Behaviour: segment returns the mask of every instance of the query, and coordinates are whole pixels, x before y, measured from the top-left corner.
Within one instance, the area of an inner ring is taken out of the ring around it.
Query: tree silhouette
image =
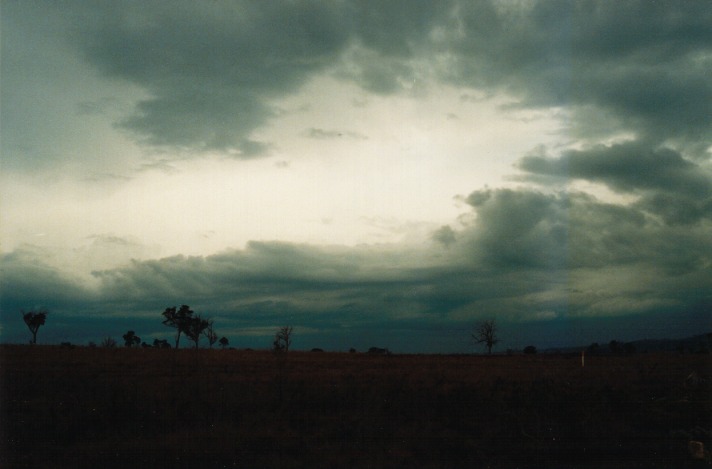
[[[38,330],[41,326],[45,324],[48,313],[46,310],[39,310],[37,311],[21,312],[24,321],[27,326],[32,334],[32,338],[31,343],[36,345],[36,338]]]
[[[537,352],[537,350],[535,346],[531,345],[524,347],[523,352],[525,354],[536,354]]]
[[[139,336],[136,336],[134,331],[130,329],[127,333],[122,336],[125,342],[125,346],[130,348],[141,343],[141,340]]]
[[[621,353],[622,348],[620,343],[616,340],[611,340],[609,343],[609,348],[610,352],[614,354],[618,354]]]
[[[194,313],[188,305],[182,305],[179,309],[172,307],[167,308],[162,314],[164,317],[163,324],[176,329],[176,338],[175,347],[178,349],[181,333],[185,333],[192,319]]]
[[[115,340],[110,337],[106,337],[101,341],[100,346],[106,348],[115,348],[117,344]]]
[[[184,332],[187,337],[195,343],[196,350],[199,346],[199,341],[201,336],[208,327],[210,321],[202,319],[198,314],[196,316],[188,318],[185,322],[185,327]]]
[[[219,341],[220,346],[224,349],[229,345],[229,341],[226,337],[222,337]]]
[[[158,348],[171,348],[171,346],[166,339],[154,339],[153,343],[153,347]]]
[[[218,337],[214,330],[213,325],[213,320],[208,320],[208,325],[204,331],[203,330],[203,335],[207,338],[209,345],[211,349],[216,342],[217,342],[218,338]]]
[[[292,326],[284,326],[279,329],[275,336],[273,343],[273,350],[276,352],[282,352],[280,351],[288,352],[291,344]]]
[[[496,333],[497,331],[495,320],[491,319],[479,323],[475,325],[472,335],[471,334],[473,341],[477,344],[484,344],[488,350],[488,354],[491,354],[492,347],[497,344],[499,340]]]

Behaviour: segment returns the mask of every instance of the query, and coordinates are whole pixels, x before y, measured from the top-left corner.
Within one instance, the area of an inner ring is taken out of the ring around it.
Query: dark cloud
[[[139,103],[134,114],[121,122],[121,126],[144,138],[149,144],[203,150],[239,150],[246,156],[258,153],[263,147],[250,138],[250,133],[274,113],[266,101],[294,90],[311,74],[332,63],[348,37],[348,28],[341,24],[344,19],[334,4],[327,2],[282,3],[278,2],[214,2],[199,6],[191,2],[177,2],[170,5],[154,3],[131,3],[83,11],[88,29],[77,39],[88,60],[108,76],[128,80],[145,88],[151,96]]]
[[[706,234],[709,228],[708,223],[701,223],[696,226],[678,226],[662,224],[647,216],[638,203],[628,206],[600,202],[593,197],[582,193],[547,195],[536,191],[500,189],[474,192],[466,199],[477,211],[477,221],[461,235],[460,248],[465,250],[466,255],[460,252],[461,257],[475,259],[487,266],[510,270],[521,268],[560,269],[564,270],[617,268],[625,266],[642,266],[674,272],[702,269],[712,256],[712,241]]]
[[[656,142],[671,141],[697,158],[708,158],[706,151],[712,141],[712,120],[708,108],[711,101],[712,6],[707,1],[661,2],[546,1],[517,3],[478,1],[392,1],[357,0],[342,2],[213,2],[198,5],[193,2],[134,2],[70,5],[55,11],[42,47],[61,43],[61,34],[70,35],[88,63],[107,77],[136,84],[147,94],[119,125],[147,144],[192,150],[232,151],[248,157],[264,151],[268,142],[255,141],[251,133],[274,115],[273,99],[289,95],[317,73],[329,73],[355,82],[364,89],[386,95],[417,87],[433,78],[484,92],[509,92],[525,107],[557,106],[567,108],[576,138],[594,138],[604,131],[610,134],[626,131]],[[16,34],[3,39],[3,63],[7,66],[23,49]],[[39,8],[9,8],[13,21],[30,23],[44,13]],[[21,116],[22,102],[6,94],[8,102]],[[82,105],[83,112],[98,112],[97,106]],[[13,76],[27,80],[30,70]]]
[[[541,194],[508,190],[495,191],[486,190],[473,193],[465,200],[477,210],[477,224],[473,230],[471,243],[476,247],[478,257],[488,264],[513,268],[543,265],[562,266],[564,261],[560,256],[565,253],[567,230],[565,212],[562,216],[562,204],[551,196]]]
[[[613,115],[617,123],[652,140],[679,139],[694,147],[695,143],[705,142],[695,148],[697,153],[705,150],[712,138],[711,119],[707,104],[712,100],[712,84],[707,78],[711,70],[712,32],[708,26],[712,18],[712,8],[708,2],[694,1],[685,3],[636,1],[621,3],[593,1],[572,2],[562,1],[543,1],[513,5],[491,4],[487,2],[459,2],[454,20],[458,26],[451,29],[441,44],[449,54],[447,74],[452,81],[481,87],[505,89],[524,99],[524,105],[585,107],[592,106]],[[574,112],[574,123],[583,137],[587,134],[586,122],[577,121]],[[620,132],[622,128],[611,128],[610,133]]]
[[[0,278],[0,310],[3,316],[7,314],[13,314],[22,309],[29,310],[35,308],[51,308],[57,305],[65,307],[72,305],[81,305],[94,300],[93,292],[84,286],[80,280],[61,271],[47,262],[48,251],[42,249],[26,245],[2,256],[2,274]]]
[[[213,2],[208,5],[180,2],[167,5],[154,3],[126,4],[83,13],[90,28],[80,36],[79,43],[89,61],[108,76],[121,78],[142,86],[151,96],[138,104],[133,114],[119,124],[149,144],[199,150],[240,150],[242,157],[258,154],[265,149],[264,145],[251,139],[250,133],[276,113],[267,101],[295,91],[305,80],[328,67],[339,66],[341,76],[356,80],[365,89],[385,93],[399,90],[403,81],[412,82],[414,73],[409,60],[421,52],[420,44],[427,42],[427,33],[444,7],[432,2],[374,2],[366,1],[339,3],[313,1],[294,3],[272,2]]]
[[[445,246],[449,246],[456,242],[456,233],[450,226],[446,225],[433,232],[432,237],[433,240]]]
[[[599,145],[590,149],[567,151],[560,158],[553,159],[542,156],[526,156],[520,160],[519,168],[532,173],[601,182],[618,191],[655,190],[675,192],[704,198],[712,194],[712,175],[702,170],[700,166],[684,158],[677,152],[668,148],[653,148],[645,142],[634,141],[610,146]]]
[[[692,223],[712,216],[712,174],[694,162],[683,158],[680,153],[668,148],[658,148],[645,142],[634,141],[626,143],[607,146],[601,145],[585,150],[567,151],[557,158],[549,158],[544,155],[529,155],[520,160],[518,167],[523,170],[535,175],[552,176],[562,178],[581,179],[602,183],[616,191],[640,194],[642,196],[638,205],[652,213],[659,214],[667,223]]]

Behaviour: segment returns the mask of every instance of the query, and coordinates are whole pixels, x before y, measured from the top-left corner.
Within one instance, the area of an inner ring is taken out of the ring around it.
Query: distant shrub
[[[112,338],[110,337],[106,337],[101,341],[100,346],[104,348],[114,348],[117,346],[117,342]]]
[[[536,354],[537,352],[537,350],[535,346],[531,345],[524,347],[523,352],[526,354]]]
[[[171,344],[165,339],[154,339],[153,346],[153,347],[158,348],[171,348]]]

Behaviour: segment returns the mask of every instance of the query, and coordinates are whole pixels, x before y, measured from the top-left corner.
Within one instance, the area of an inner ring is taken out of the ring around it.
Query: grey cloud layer
[[[555,105],[593,106],[614,115],[614,125],[621,125],[648,138],[662,139],[675,138],[710,141],[710,115],[707,104],[712,100],[712,85],[707,78],[712,67],[709,51],[712,47],[712,32],[708,26],[712,18],[712,9],[708,2],[585,2],[547,1],[527,3],[523,9],[513,8],[505,12],[483,2],[462,2],[457,11],[460,28],[455,30],[457,54],[452,64],[459,68],[453,75],[453,81],[507,87],[525,98],[525,103],[548,106]],[[578,121],[582,136],[587,134],[586,122]]]
[[[122,125],[155,144],[202,149],[241,149],[246,155],[258,151],[261,145],[250,141],[250,133],[273,114],[268,99],[292,93],[313,74],[332,70],[371,91],[390,94],[423,77],[435,77],[461,85],[509,91],[522,99],[525,106],[572,106],[614,115],[615,124],[649,138],[681,140],[699,150],[710,143],[712,88],[710,81],[712,40],[712,9],[708,2],[534,2],[519,6],[486,2],[353,2],[274,2],[131,4],[99,9],[91,17],[93,27],[80,36],[80,45],[89,61],[109,76],[124,78],[144,87],[151,94]],[[587,131],[583,117],[578,120],[580,137],[586,137]]]
[[[293,3],[271,2],[210,3],[178,2],[169,4],[123,4],[90,12],[92,27],[78,38],[88,60],[108,76],[126,79],[145,88],[152,96],[140,102],[134,114],[122,122],[122,126],[145,138],[149,144],[195,149],[241,150],[244,157],[261,152],[262,144],[250,140],[249,133],[274,112],[265,101],[293,90],[311,74],[332,62],[347,37],[330,3]]]
[[[581,179],[603,183],[616,191],[641,194],[640,206],[660,216],[668,223],[682,223],[687,224],[697,222],[704,218],[712,219],[712,173],[699,165],[682,157],[679,153],[667,148],[656,148],[645,142],[637,141],[609,146],[600,145],[586,150],[566,152],[558,158],[548,158],[544,155],[530,155],[520,159],[519,168],[532,174],[564,178]]]
[[[134,2],[70,5],[60,12],[74,43],[88,63],[111,79],[118,78],[140,86],[149,94],[120,125],[148,144],[196,150],[233,150],[245,157],[261,153],[269,143],[252,141],[251,133],[275,114],[270,101],[294,92],[308,79],[322,72],[351,80],[370,92],[395,93],[427,78],[476,88],[509,92],[521,100],[520,106],[570,106],[577,138],[586,138],[602,130],[593,128],[592,117],[606,123],[604,132],[634,131],[640,138],[674,142],[698,158],[712,142],[712,118],[709,113],[712,91],[709,75],[712,71],[712,8],[708,2],[592,2],[545,1],[516,4],[483,1],[401,2],[375,2],[366,0],[337,2]],[[22,7],[9,9],[9,15],[23,15]],[[39,15],[35,7],[24,15]]]
[[[473,192],[466,200],[477,214],[476,222],[459,230],[441,228],[434,237],[437,242],[409,250],[399,246],[321,247],[283,243],[251,243],[247,248],[205,257],[176,257],[150,261],[135,261],[126,267],[97,272],[98,291],[83,290],[57,272],[37,266],[37,259],[11,255],[4,259],[3,292],[14,292],[2,299],[4,311],[18,307],[24,301],[38,301],[34,295],[44,290],[47,306],[54,307],[58,298],[73,296],[80,313],[92,317],[112,310],[141,318],[156,316],[166,305],[186,302],[236,329],[268,328],[286,321],[326,336],[345,327],[384,331],[420,330],[424,338],[430,328],[462,328],[477,317],[495,315],[505,322],[528,322],[556,318],[589,318],[651,313],[672,321],[703,310],[712,304],[712,240],[707,223],[684,228],[657,223],[638,208],[606,204],[584,194],[547,195],[536,191],[489,190]],[[27,288],[28,273],[33,279],[33,288]],[[692,322],[687,327],[705,327]]]

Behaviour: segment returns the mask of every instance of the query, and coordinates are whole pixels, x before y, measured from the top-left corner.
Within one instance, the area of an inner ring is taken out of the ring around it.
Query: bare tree
[[[41,326],[45,324],[48,313],[46,310],[39,310],[37,311],[21,312],[25,323],[29,329],[32,334],[32,338],[31,343],[36,345],[36,337],[38,330]]]
[[[280,351],[288,352],[291,344],[292,326],[284,326],[279,329],[275,336],[273,344],[273,350],[277,352],[282,352]]]
[[[218,337],[214,330],[213,326],[214,322],[213,320],[208,320],[208,325],[204,331],[203,330],[203,335],[207,338],[209,345],[210,348],[212,348],[214,344],[218,341]]]
[[[471,335],[473,340],[477,344],[484,344],[488,350],[488,354],[491,354],[492,348],[495,345],[499,342],[499,338],[497,336],[497,327],[494,319],[483,321],[475,325]]]
[[[104,348],[115,348],[117,344],[115,340],[112,338],[107,336],[101,341],[100,346]]]

